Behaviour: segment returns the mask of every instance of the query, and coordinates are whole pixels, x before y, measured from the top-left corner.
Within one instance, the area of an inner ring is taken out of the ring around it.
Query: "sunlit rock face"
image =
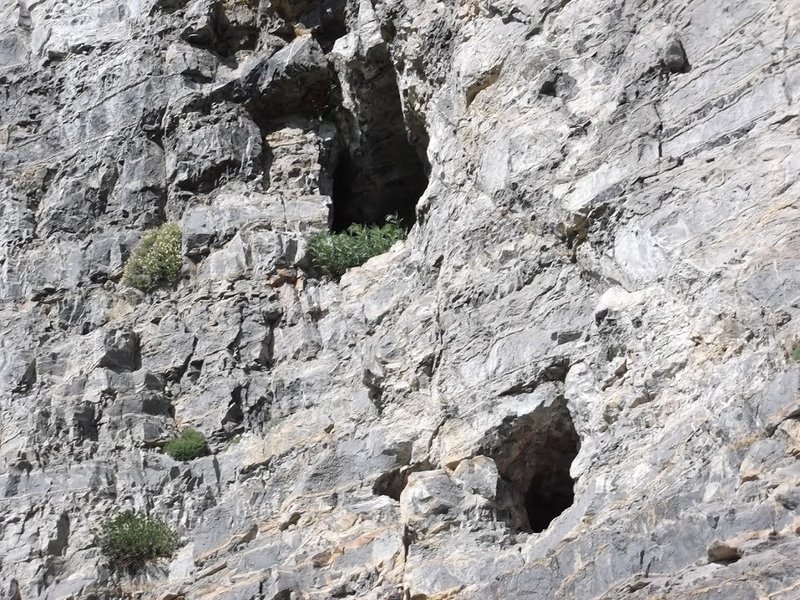
[[[641,600],[795,598],[800,587],[800,472],[800,360],[800,174],[800,5],[794,0],[444,0],[66,0],[0,0],[0,597],[11,600],[54,599],[487,600]],[[305,247],[314,232],[380,222],[394,213],[411,229],[407,239],[335,282],[315,277]],[[121,509],[160,517],[180,534],[180,549],[134,571],[114,569],[97,545],[97,529]],[[143,233],[169,220],[182,228],[181,279],[145,294],[122,284],[123,267]],[[205,435],[211,454],[177,463],[161,447],[188,426]]]

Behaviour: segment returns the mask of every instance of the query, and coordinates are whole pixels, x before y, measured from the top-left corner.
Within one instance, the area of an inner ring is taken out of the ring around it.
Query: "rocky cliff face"
[[[800,340],[800,6],[796,0],[304,0],[4,0],[0,1],[0,588],[2,598],[366,599],[370,600],[800,598],[800,365],[789,356]],[[309,276],[304,245],[310,232],[378,221],[393,211],[414,225],[407,240],[334,283]],[[119,508],[158,515],[181,532],[181,550],[133,575],[112,572],[95,544],[94,530]],[[169,219],[181,223],[184,271],[177,286],[144,294],[120,284],[123,264],[143,232]],[[159,447],[187,425],[209,438],[213,455],[180,464]]]

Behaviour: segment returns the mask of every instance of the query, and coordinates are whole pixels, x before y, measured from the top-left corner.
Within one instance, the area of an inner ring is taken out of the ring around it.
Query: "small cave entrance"
[[[373,494],[386,496],[396,501],[400,500],[401,493],[407,484],[409,475],[412,471],[406,467],[403,467],[386,472],[380,475],[373,485]]]
[[[341,156],[333,175],[333,213],[331,227],[332,231],[343,231],[354,223],[369,225],[384,223],[387,216],[396,215],[407,229],[416,222],[416,204],[427,186],[427,179],[414,151],[409,156],[398,155],[395,149],[393,158],[387,150],[384,157],[374,155],[366,162],[362,156],[352,156],[346,153]]]
[[[511,419],[492,432],[483,452],[494,459],[500,475],[507,484],[509,495],[510,523],[523,524],[522,529],[532,532],[545,531],[552,521],[572,505],[574,500],[574,482],[570,475],[570,467],[580,448],[580,442],[564,398],[558,398],[548,405],[541,406],[529,414]]]
[[[354,223],[366,224],[382,224],[389,215],[397,215],[405,227],[410,228],[416,220],[416,205],[428,183],[427,176],[429,167],[426,163],[427,137],[418,122],[407,122],[395,73],[387,48],[373,48],[364,62],[346,73],[348,88],[353,96],[354,113],[348,116],[348,123],[342,128],[345,142],[333,170],[333,210],[331,226],[333,231],[342,231]]]
[[[536,532],[542,532],[549,526],[550,522],[572,505],[574,500],[574,494],[573,489],[574,483],[569,474],[569,469],[572,461],[577,453],[577,447],[570,445],[565,454],[559,455],[556,463],[552,464],[536,473],[532,479],[525,494],[525,507],[531,531]]]

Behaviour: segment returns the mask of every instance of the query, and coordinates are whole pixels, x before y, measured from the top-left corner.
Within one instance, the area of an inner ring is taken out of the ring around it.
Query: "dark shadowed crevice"
[[[353,195],[351,180],[353,173],[350,159],[348,154],[344,153],[337,164],[333,174],[333,187],[332,191],[333,203],[333,214],[331,226],[332,230],[337,231],[345,230],[349,225],[356,221],[353,215],[352,203]]]
[[[82,402],[75,407],[73,415],[73,426],[76,438],[80,441],[88,439],[88,440],[97,441],[99,436],[97,417],[94,405],[89,402]]]
[[[232,22],[224,10],[219,10],[216,20],[216,30],[217,46],[213,49],[218,52],[221,58],[233,57],[239,50],[255,50],[258,42],[258,38],[259,30],[254,22],[249,24]]]
[[[47,554],[54,556],[60,556],[64,554],[68,545],[70,530],[70,521],[68,515],[62,512],[56,524],[56,537],[48,542],[47,551],[46,549]]]
[[[541,406],[529,414],[509,419],[488,435],[483,452],[495,460],[499,473],[510,489],[512,521],[517,524],[527,522],[526,530],[534,532],[545,531],[552,521],[570,507],[574,500],[573,486],[574,482],[570,475],[570,467],[580,448],[580,441],[564,399],[558,398],[548,405]]]
[[[14,393],[24,394],[30,391],[35,384],[37,380],[36,360],[31,360],[22,376],[19,380],[16,386],[12,391]]]
[[[553,520],[574,503],[573,481],[569,473],[571,463],[577,453],[578,448],[572,436],[552,440],[552,445],[548,449],[553,459],[553,463],[544,463],[535,468],[533,477],[525,494],[525,507],[531,531],[538,532],[545,530]]]
[[[425,156],[427,148],[415,147],[421,144],[427,146],[427,136],[421,123],[407,124],[395,71],[386,46],[372,47],[362,62],[351,63],[344,76],[355,107],[343,129],[345,143],[334,169],[332,230],[342,231],[352,223],[381,224],[388,215],[398,215],[405,226],[410,227],[415,221],[416,204],[427,186],[427,166],[421,158]]]
[[[313,34],[325,52],[330,52],[336,40],[345,35],[347,31],[346,26],[346,0],[326,0],[318,5],[317,12],[317,20],[313,24]]]
[[[230,437],[243,431],[244,414],[242,408],[242,386],[236,386],[231,392],[228,410],[222,420],[221,425],[221,430],[214,433],[226,438]]]
[[[381,495],[389,497],[396,501],[400,501],[400,496],[407,483],[410,472],[407,468],[398,468],[382,474],[375,482],[373,486],[373,493],[376,495]]]
[[[272,0],[268,2],[262,2],[259,11],[262,24],[270,33],[290,42],[299,35],[310,32],[326,53],[330,52],[336,40],[346,34],[346,14],[347,0]]]
[[[431,470],[432,466],[426,460],[425,462],[406,465],[392,469],[381,474],[375,481],[373,485],[373,493],[376,495],[381,495],[389,497],[396,501],[400,501],[400,497],[408,482],[409,476],[413,473]]]
[[[406,227],[413,225],[416,219],[416,204],[427,186],[427,179],[415,151],[405,139],[399,140],[397,133],[406,134],[401,121],[397,131],[387,137],[387,141],[380,147],[373,147],[366,151],[361,149],[353,154],[344,153],[335,167],[333,181],[333,209],[332,228],[335,232],[344,230],[353,223],[368,224],[382,224],[388,215],[397,215]]]

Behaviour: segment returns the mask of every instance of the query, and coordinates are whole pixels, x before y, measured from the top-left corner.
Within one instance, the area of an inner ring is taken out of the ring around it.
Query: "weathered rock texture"
[[[372,599],[795,599],[800,597],[800,366],[788,356],[800,339],[800,6],[797,0],[94,0],[0,0],[0,593],[7,599],[126,598],[227,600]],[[416,222],[407,240],[334,283],[305,274],[308,232],[397,212]],[[161,516],[182,534],[180,551],[133,576],[111,572],[92,535],[105,517],[124,507]],[[119,283],[123,264],[142,232],[168,219],[182,223],[185,272],[177,285],[146,296]],[[179,464],[160,452],[160,444],[189,424],[209,437],[214,455]]]

